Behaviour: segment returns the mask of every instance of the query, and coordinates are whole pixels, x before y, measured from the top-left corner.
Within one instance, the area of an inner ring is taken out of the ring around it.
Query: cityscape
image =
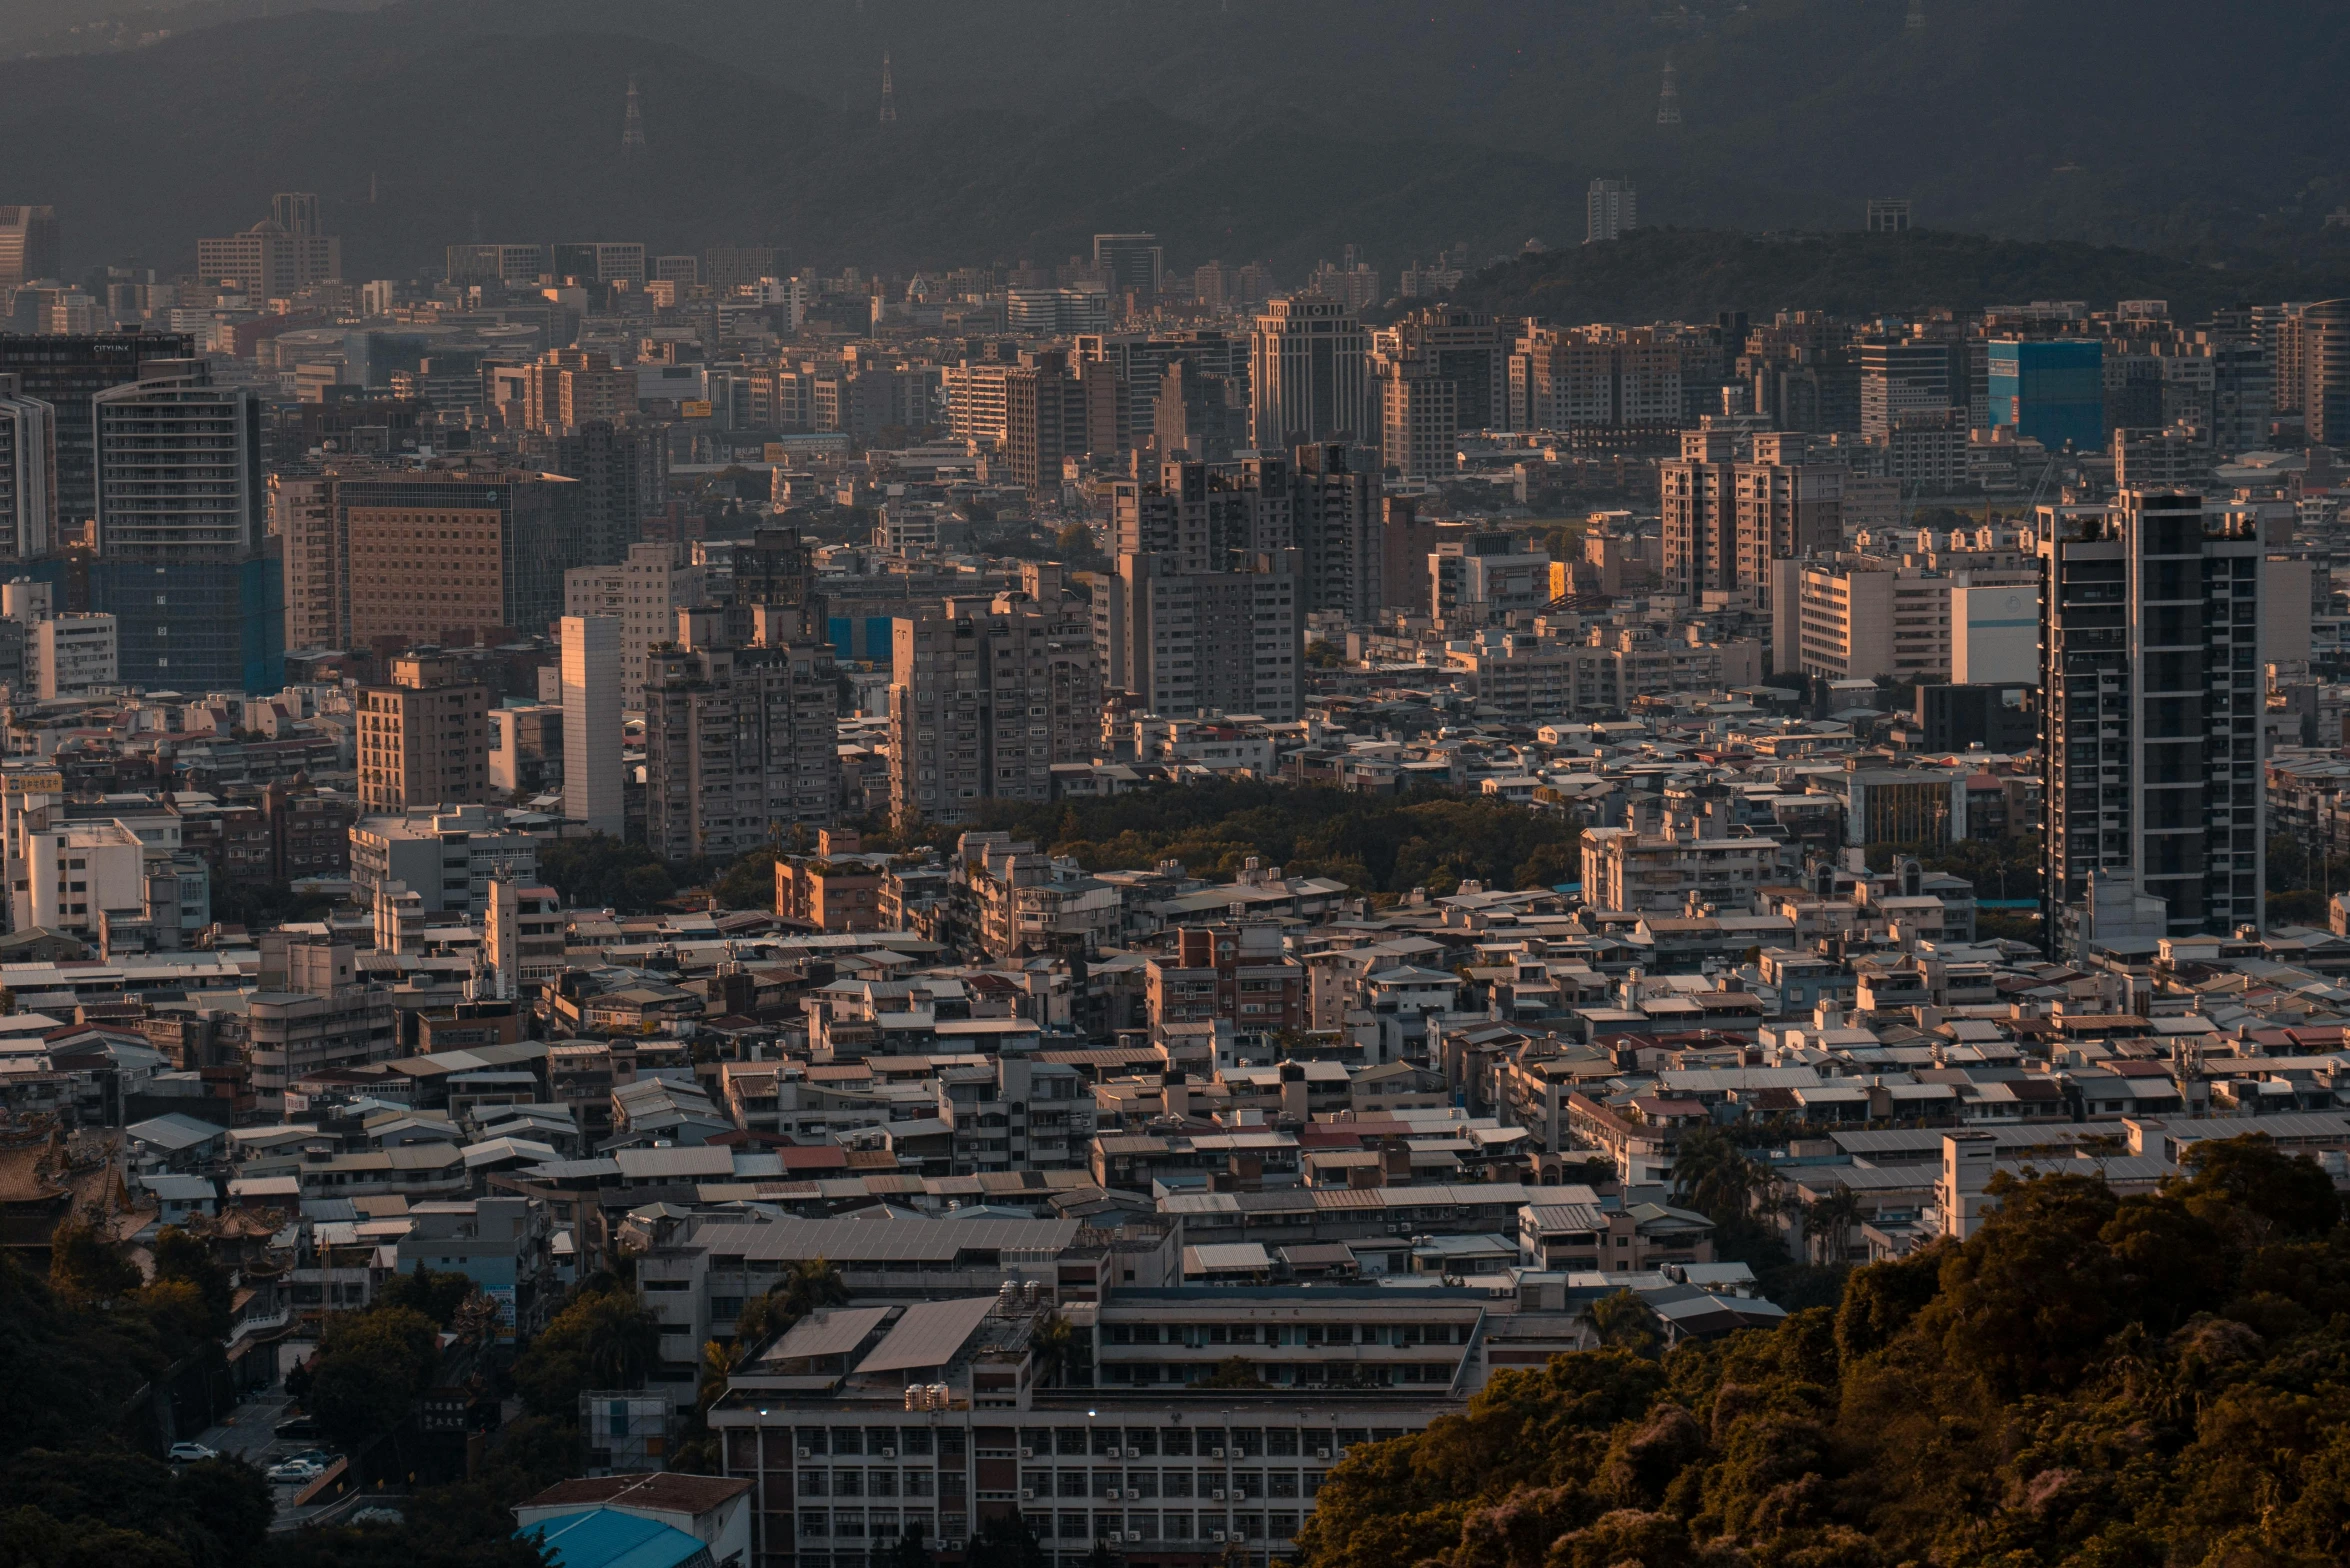
[[[30,162],[0,165],[0,1376],[0,1558],[32,1568],[131,1560],[172,1568],[1866,1568],[2344,1561],[2350,1110],[2350,262],[2313,240],[2127,249],[1938,211],[1892,182],[1797,230],[1697,225],[1695,169],[1643,154],[1455,223],[1476,171],[1417,229],[1369,207],[1343,240],[1318,194],[1276,243],[1170,193],[1153,228],[1125,190],[1081,236],[821,239],[727,210],[551,226],[531,208],[388,238],[377,187],[272,189],[265,173],[205,168],[238,220],[185,238]],[[876,43],[838,113],[864,136],[917,135],[942,82],[931,38],[842,3],[812,50]],[[49,30],[0,17],[0,72],[62,72],[231,34],[243,17],[100,8]],[[1639,61],[1639,137],[1700,135],[1736,18],[1675,9]],[[596,95],[591,162],[631,201],[676,173],[674,61]],[[1887,50],[1938,48],[1941,4],[1882,16]]]

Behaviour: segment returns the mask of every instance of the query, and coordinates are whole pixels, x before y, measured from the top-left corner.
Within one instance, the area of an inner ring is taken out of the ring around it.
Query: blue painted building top
[[[523,1528],[517,1535],[538,1538],[556,1568],[713,1568],[707,1545],[692,1535],[652,1520],[611,1509],[595,1509],[575,1514],[560,1515]]]

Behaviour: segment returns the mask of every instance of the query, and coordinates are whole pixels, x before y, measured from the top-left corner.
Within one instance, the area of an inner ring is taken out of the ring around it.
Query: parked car
[[[220,1458],[219,1451],[189,1440],[172,1444],[166,1456],[172,1463],[195,1462]]]
[[[341,1459],[340,1455],[320,1449],[311,1449],[289,1456],[289,1462],[299,1462],[313,1465],[322,1471],[330,1467]]]
[[[274,1483],[306,1483],[317,1478],[323,1472],[325,1467],[301,1459],[294,1459],[281,1462],[269,1468],[266,1473],[267,1479]]]

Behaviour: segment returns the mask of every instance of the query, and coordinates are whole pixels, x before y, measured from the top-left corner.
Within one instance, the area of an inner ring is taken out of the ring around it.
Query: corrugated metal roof
[[[841,1265],[891,1261],[951,1263],[961,1253],[972,1250],[1043,1249],[1057,1252],[1072,1244],[1081,1226],[1075,1220],[1011,1219],[959,1220],[901,1217],[883,1220],[865,1218],[791,1219],[764,1224],[722,1223],[706,1225],[695,1233],[693,1243],[715,1254],[740,1253],[748,1262],[779,1263],[820,1257]]]
[[[937,1302],[927,1302],[911,1305],[890,1333],[853,1371],[863,1374],[937,1367],[950,1362],[995,1305],[995,1297],[974,1297]]]
[[[728,1178],[736,1175],[732,1151],[724,1147],[689,1146],[664,1148],[616,1150],[612,1156],[625,1179],[660,1179]]]
[[[785,1360],[843,1355],[852,1351],[894,1311],[893,1307],[879,1307],[821,1310],[794,1326],[761,1360]]]

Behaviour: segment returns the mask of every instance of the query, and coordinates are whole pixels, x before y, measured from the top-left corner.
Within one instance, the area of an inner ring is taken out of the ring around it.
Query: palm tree
[[[1677,1201],[1719,1222],[1748,1213],[1760,1176],[1756,1166],[1720,1131],[1709,1127],[1692,1131],[1679,1141],[1675,1150],[1675,1184]]]
[[[1056,1311],[1045,1316],[1031,1333],[1030,1344],[1036,1384],[1043,1385],[1058,1383],[1073,1367],[1077,1358],[1076,1332],[1066,1318]]]
[[[778,1284],[746,1303],[737,1315],[735,1341],[743,1346],[759,1343],[780,1335],[814,1311],[847,1302],[850,1293],[837,1267],[824,1258],[800,1260]]]
[[[1652,1318],[1635,1293],[1626,1288],[1617,1290],[1592,1303],[1587,1312],[1588,1319],[1602,1346],[1629,1350],[1645,1356],[1655,1349],[1657,1338]]]
[[[837,1267],[826,1259],[820,1257],[799,1261],[778,1288],[782,1293],[784,1309],[793,1322],[820,1308],[841,1305],[849,1299],[850,1293]]]
[[[1856,1194],[1848,1187],[1838,1185],[1828,1194],[1809,1206],[1806,1216],[1807,1243],[1826,1241],[1825,1256],[1818,1260],[1830,1264],[1846,1263],[1851,1229],[1864,1215]]]
[[[724,1394],[731,1376],[743,1359],[745,1344],[739,1340],[730,1344],[713,1339],[705,1342],[702,1355],[702,1366],[697,1398],[697,1410],[706,1413],[715,1400]]]

